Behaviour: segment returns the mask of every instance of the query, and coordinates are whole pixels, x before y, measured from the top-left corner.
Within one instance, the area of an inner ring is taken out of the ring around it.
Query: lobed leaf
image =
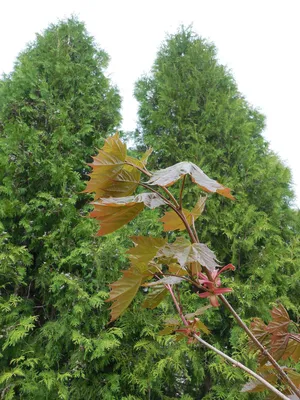
[[[156,193],[142,193],[136,196],[131,196],[115,198],[102,198],[90,204],[94,205],[94,210],[88,215],[92,218],[97,219],[100,223],[100,229],[97,234],[100,236],[113,232],[129,222],[137,216],[143,209],[145,205],[152,209],[165,204],[165,203]]]
[[[164,187],[168,187],[172,185],[181,178],[186,175],[190,175],[193,182],[197,184],[201,189],[207,192],[217,193],[231,199],[234,199],[230,192],[230,189],[225,187],[216,181],[208,177],[199,167],[192,163],[188,162],[180,162],[170,167],[156,171],[152,176],[148,182],[148,184],[152,185],[156,185]]]
[[[141,236],[130,237],[135,245],[135,246],[128,250],[127,252],[132,265],[133,265],[137,268],[143,268],[147,267],[149,263],[155,256],[160,248],[164,246],[166,242],[166,239],[162,238],[145,237]]]
[[[279,333],[284,333],[288,332],[288,326],[291,322],[288,314],[286,310],[281,303],[278,306],[273,308],[271,312],[272,320],[268,325],[266,328],[267,331],[274,334]]]
[[[119,280],[115,282],[110,285],[111,290],[109,299],[105,301],[109,302],[113,302],[113,303],[110,309],[111,311],[111,317],[110,322],[116,320],[128,307],[134,298],[139,288],[145,280],[149,275],[147,272],[142,273],[133,267],[132,267],[127,270],[123,272],[123,276]]]
[[[156,256],[158,261],[162,263],[169,264],[175,261],[179,261],[178,262],[183,269],[186,266],[191,263],[198,263],[203,266],[207,267],[210,271],[214,271],[216,266],[218,266],[215,255],[205,244],[197,243],[191,244],[187,239],[180,237],[173,243],[167,244],[159,250]]]

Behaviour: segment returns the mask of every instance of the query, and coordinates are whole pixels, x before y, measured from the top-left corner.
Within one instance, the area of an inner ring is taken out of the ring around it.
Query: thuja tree
[[[234,189],[237,202],[228,202],[218,195],[211,198],[204,212],[195,224],[203,240],[214,248],[218,257],[226,263],[232,262],[236,267],[234,279],[230,284],[235,290],[231,297],[233,302],[245,318],[259,315],[267,321],[269,317],[268,305],[279,298],[295,318],[299,313],[299,250],[300,246],[298,216],[291,206],[294,198],[291,189],[291,173],[270,150],[262,135],[264,124],[264,117],[246,102],[240,93],[230,73],[218,63],[215,47],[195,34],[189,29],[182,29],[176,34],[168,37],[160,49],[150,74],[137,81],[135,94],[139,104],[139,127],[137,138],[141,146],[152,146],[154,150],[149,166],[157,169],[185,160],[198,164],[213,178],[222,177],[223,182]],[[213,361],[204,363],[211,393],[206,396],[215,399],[233,395],[234,378],[226,373],[226,364],[219,365]],[[244,347],[243,338],[230,322],[214,317],[214,332],[218,333],[216,341],[234,350],[237,346]],[[192,209],[195,190],[188,182],[184,200]],[[227,378],[222,380],[222,374]]]
[[[250,330],[223,295],[232,292],[231,288],[223,287],[220,276],[226,271],[236,269],[231,263],[221,267],[213,251],[199,241],[195,221],[201,214],[205,206],[206,196],[200,196],[193,209],[185,209],[183,203],[183,195],[187,179],[207,193],[217,193],[226,198],[234,200],[230,190],[207,176],[198,166],[190,162],[181,162],[167,168],[151,173],[146,167],[149,151],[140,159],[128,156],[124,145],[117,134],[107,140],[104,146],[95,157],[86,191],[95,194],[94,209],[89,216],[96,219],[101,223],[98,235],[102,236],[115,231],[129,222],[142,212],[145,206],[151,209],[162,207],[169,207],[162,219],[165,231],[181,230],[188,233],[170,242],[167,237],[152,237],[136,236],[132,238],[134,246],[128,251],[131,265],[119,280],[112,284],[109,300],[112,302],[110,323],[114,321],[126,310],[141,287],[151,288],[142,305],[142,307],[154,309],[159,305],[167,294],[170,294],[179,318],[166,319],[161,335],[174,334],[173,340],[177,341],[187,337],[189,343],[197,342],[224,358],[234,366],[238,367],[255,378],[243,387],[242,391],[259,392],[269,389],[272,393],[269,399],[280,398],[287,400],[300,398],[300,376],[293,366],[300,356],[300,339],[299,328],[290,318],[284,307],[280,305],[272,309],[272,321],[266,325],[259,319],[255,319]],[[260,351],[258,374],[207,342],[203,337],[210,334],[209,328],[204,324],[200,317],[210,306],[219,307],[219,300],[223,303],[239,325],[249,337],[252,346]],[[199,307],[191,313],[186,313],[185,308],[187,301],[186,290],[180,288],[187,285],[192,286],[199,299],[209,298],[210,305]],[[177,198],[168,189],[179,181],[179,194]],[[134,195],[139,185],[147,190]],[[282,358],[286,361],[284,366],[278,365]],[[147,177],[149,181],[143,181],[142,174]],[[185,299],[180,298],[183,291]],[[280,391],[275,387],[278,383]]]
[[[51,26],[31,44],[18,58],[13,72],[2,79],[0,85],[0,208],[1,225],[0,248],[1,253],[0,284],[1,297],[0,302],[0,397],[5,399],[18,398],[26,399],[97,398],[105,386],[102,380],[94,379],[110,355],[108,350],[117,346],[118,330],[102,331],[107,319],[106,313],[101,312],[106,295],[104,291],[105,281],[113,277],[113,271],[119,269],[118,260],[106,260],[106,269],[101,265],[105,260],[100,242],[94,238],[96,223],[82,216],[86,211],[87,195],[80,193],[84,188],[84,177],[87,171],[86,163],[109,131],[115,128],[120,120],[120,97],[104,73],[108,62],[108,55],[96,46],[82,24],[74,18]]]

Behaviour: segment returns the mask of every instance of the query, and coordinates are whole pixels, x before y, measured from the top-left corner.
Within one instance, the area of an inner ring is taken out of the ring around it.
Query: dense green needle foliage
[[[108,55],[96,46],[85,30],[84,26],[74,18],[50,27],[18,57],[14,71],[2,79],[0,86],[0,215],[1,219],[0,320],[1,331],[0,342],[1,398],[44,399],[68,398],[75,391],[74,398],[84,398],[83,394],[76,395],[78,384],[82,393],[95,377],[89,377],[90,371],[102,368],[96,359],[118,344],[118,331],[103,331],[107,315],[101,311],[107,295],[104,290],[107,271],[101,267],[101,244],[94,238],[95,224],[81,215],[86,215],[88,196],[80,193],[84,188],[84,177],[87,171],[86,164],[107,133],[115,129],[120,120],[120,96],[104,73],[108,60]],[[98,379],[90,393],[98,390],[102,383]],[[120,267],[117,262],[113,268],[117,271]]]
[[[115,323],[108,325],[108,284],[117,279],[128,264],[126,252],[131,245],[130,236],[164,236],[159,210],[150,210],[139,216],[136,221],[104,238],[96,238],[97,224],[86,217],[92,196],[82,193],[89,170],[86,166],[106,138],[120,122],[120,96],[105,75],[109,55],[97,47],[80,22],[73,18],[47,28],[18,58],[13,72],[0,81],[0,385],[0,397],[4,399],[73,399],[136,400],[259,399],[265,396],[239,393],[246,376],[221,361],[216,355],[184,341],[174,342],[173,337],[158,335],[164,320],[174,315],[173,305],[166,299],[154,310],[140,309],[147,290],[140,290],[130,310]],[[248,105],[239,93],[231,76],[217,61],[214,47],[185,29],[167,40],[159,53],[151,75],[140,80],[135,90],[140,104],[140,134],[136,144],[154,147],[152,167],[158,168],[186,160],[200,165],[207,174],[234,189],[237,200],[234,204],[219,198],[209,199],[206,210],[196,223],[201,240],[208,243],[222,262],[234,262],[238,267],[234,281],[226,282],[236,290],[230,297],[240,306],[239,311],[247,318],[254,315],[268,318],[269,303],[279,298],[293,316],[297,314],[299,285],[296,273],[300,258],[299,243],[300,217],[291,207],[290,173],[269,150],[261,135],[264,118]],[[205,320],[219,345],[238,353],[237,358],[249,365],[255,365],[254,357],[248,354],[246,337],[229,319],[221,306],[219,313],[208,309]],[[187,288],[181,299],[188,312],[193,312],[200,298]],[[192,206],[193,192],[191,187],[184,200]],[[176,233],[167,233],[168,239],[175,240]]]

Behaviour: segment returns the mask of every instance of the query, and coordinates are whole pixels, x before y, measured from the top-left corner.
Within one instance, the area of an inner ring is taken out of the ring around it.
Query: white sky
[[[86,25],[88,32],[95,37],[96,42],[109,53],[111,60],[109,70],[112,80],[119,87],[123,100],[123,130],[133,130],[136,126],[137,104],[133,97],[134,82],[144,73],[149,72],[155,58],[156,53],[166,34],[175,32],[180,24],[188,25],[193,24],[194,31],[213,42],[218,49],[219,60],[231,69],[241,92],[245,95],[249,102],[260,109],[267,117],[267,127],[264,134],[271,147],[292,170],[294,186],[298,200],[296,205],[300,208],[300,124],[299,120],[300,68],[299,42],[300,38],[300,0],[180,0],[84,0],[54,0],[45,2],[40,0],[1,0],[0,5],[1,20],[0,29],[0,72],[11,72],[16,55],[24,49],[26,44],[35,39],[35,32],[40,32],[51,23],[75,13]]]

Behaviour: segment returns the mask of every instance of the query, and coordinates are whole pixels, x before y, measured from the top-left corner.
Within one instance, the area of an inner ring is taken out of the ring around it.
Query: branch
[[[241,363],[230,357],[224,353],[208,343],[201,338],[201,337],[194,333],[193,336],[195,339],[206,347],[213,351],[228,361],[234,366],[238,367],[259,381],[263,384],[271,391],[276,394],[280,398],[285,400],[289,400],[289,398],[287,397],[268,382],[263,378],[247,367]]]
[[[180,193],[179,198],[179,209],[182,210],[182,199],[185,182],[186,176],[185,174],[183,177]]]
[[[284,400],[289,400],[289,398],[287,397],[272,385],[259,375],[247,367],[243,364],[232,358],[216,348],[205,341],[199,336],[195,332],[191,335],[199,342],[225,359],[235,366],[238,367],[250,375],[254,378],[258,380],[263,384],[271,391]],[[182,309],[175,296],[171,285],[166,285],[166,287],[170,293],[178,313],[184,325],[188,327],[189,325],[187,321],[182,312]]]
[[[264,346],[258,340],[247,326],[242,320],[236,312],[231,305],[223,295],[218,296],[225,306],[235,318],[237,322],[240,326],[257,346],[263,354],[267,357],[270,362],[274,367],[280,376],[282,380],[286,382],[297,396],[298,396],[300,400],[300,391],[277,362]]]
[[[230,304],[222,294],[218,296],[225,306],[230,312],[234,317],[239,325],[246,333],[256,345],[260,350],[268,359],[274,367],[283,381],[287,384],[298,397],[300,400],[300,391],[273,357],[264,346],[260,343],[247,326],[242,320]],[[192,242],[195,243],[199,242],[196,237],[192,231],[186,219],[184,214],[180,211],[173,208],[174,210],[182,220],[186,227],[188,233]],[[203,267],[209,279],[212,280],[211,273],[207,268]]]

